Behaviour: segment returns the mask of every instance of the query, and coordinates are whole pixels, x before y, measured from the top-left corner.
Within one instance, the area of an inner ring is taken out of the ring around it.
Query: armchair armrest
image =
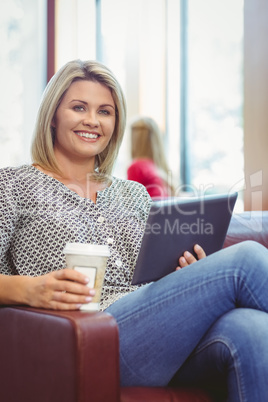
[[[118,402],[120,397],[119,372],[119,351],[118,330],[116,322],[112,316],[103,312],[94,313],[82,311],[69,311],[65,312],[36,309],[25,307],[1,307],[0,312],[0,376],[1,380],[0,401],[19,402],[23,401],[32,402],[90,402]]]

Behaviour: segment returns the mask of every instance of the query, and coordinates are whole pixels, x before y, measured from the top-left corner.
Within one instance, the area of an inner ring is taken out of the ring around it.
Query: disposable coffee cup
[[[67,267],[77,270],[83,274],[88,277],[89,281],[87,285],[88,286],[95,289],[96,293],[91,302],[87,304],[83,304],[80,309],[83,310],[98,311],[100,307],[100,301],[105,271],[106,269],[107,259],[110,255],[109,247],[106,245],[84,244],[80,243],[67,243],[63,251],[65,254]]]

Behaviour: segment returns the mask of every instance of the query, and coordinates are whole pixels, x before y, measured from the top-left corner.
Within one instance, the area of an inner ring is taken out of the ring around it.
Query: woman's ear
[[[56,128],[55,117],[56,116],[54,116],[51,122],[51,127]]]

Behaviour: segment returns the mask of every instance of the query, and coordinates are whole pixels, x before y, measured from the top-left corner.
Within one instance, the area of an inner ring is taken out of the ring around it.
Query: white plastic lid
[[[97,256],[104,256],[109,257],[110,255],[109,247],[106,245],[85,244],[83,243],[67,243],[63,251],[66,254],[79,254]]]

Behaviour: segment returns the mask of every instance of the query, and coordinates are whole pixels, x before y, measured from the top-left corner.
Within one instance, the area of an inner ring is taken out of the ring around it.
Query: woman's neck
[[[87,159],[70,160],[69,158],[65,158],[65,156],[61,154],[58,156],[55,150],[55,155],[57,162],[61,175],[60,175],[63,179],[80,181],[81,182],[86,181],[88,176],[89,175],[94,173],[95,163],[95,158]]]
[[[103,190],[111,184],[106,181],[98,182],[96,179],[96,174],[93,169],[89,164],[78,164],[71,162],[67,164],[58,164],[61,173],[49,171],[35,164],[34,166],[41,171],[59,181],[72,191],[73,191],[83,198],[88,198],[95,202],[97,198],[97,192]]]

